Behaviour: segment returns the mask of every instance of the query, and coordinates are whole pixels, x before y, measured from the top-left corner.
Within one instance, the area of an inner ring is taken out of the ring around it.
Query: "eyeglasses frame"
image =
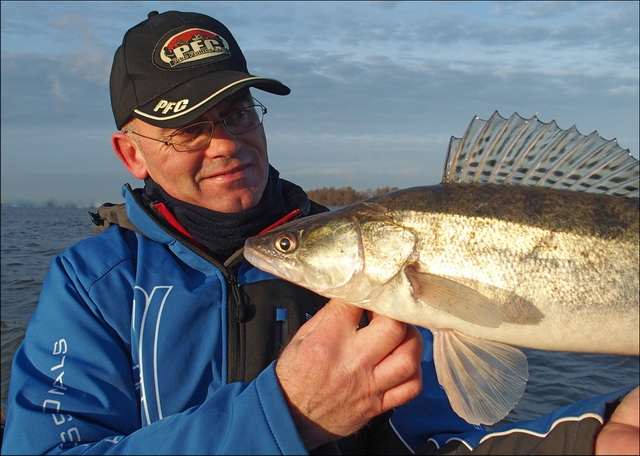
[[[130,129],[123,130],[123,133],[131,133],[150,140],[162,143],[167,146],[171,146],[176,152],[188,152],[200,149],[209,145],[212,139],[216,124],[223,124],[225,128],[230,134],[237,135],[243,134],[253,130],[263,123],[264,116],[268,111],[266,107],[256,99],[252,97],[252,99],[256,104],[237,109],[229,113],[222,120],[218,121],[205,120],[186,125],[176,129],[168,137],[168,139],[164,140],[151,137],[144,135]],[[202,124],[203,123],[212,123],[211,135],[207,143],[192,149],[180,150],[176,149],[175,144],[171,142],[172,137],[179,131],[194,125]],[[234,133],[230,131],[225,119],[229,116],[243,109],[260,107],[262,111],[262,117],[259,123],[254,127],[246,131],[238,133]]]

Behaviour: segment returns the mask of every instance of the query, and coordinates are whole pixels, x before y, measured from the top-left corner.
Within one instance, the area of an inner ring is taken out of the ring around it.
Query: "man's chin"
[[[214,211],[224,213],[238,213],[255,207],[259,202],[261,198],[261,193],[258,197],[256,190],[251,190],[245,187],[241,189],[229,189],[223,192],[217,192],[199,205]]]

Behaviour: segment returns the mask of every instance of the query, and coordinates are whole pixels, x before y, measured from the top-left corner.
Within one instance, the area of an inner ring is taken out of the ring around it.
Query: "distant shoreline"
[[[349,205],[369,198],[375,196],[393,191],[398,190],[398,187],[379,187],[375,189],[360,190],[356,190],[349,186],[344,187],[324,187],[305,191],[311,200],[326,206],[335,206],[340,207]],[[102,203],[95,203],[91,204],[83,203],[57,202],[53,200],[45,202],[15,201],[6,201],[0,203],[2,207],[29,208],[54,207],[84,209],[97,209]],[[111,201],[116,205],[125,201]]]

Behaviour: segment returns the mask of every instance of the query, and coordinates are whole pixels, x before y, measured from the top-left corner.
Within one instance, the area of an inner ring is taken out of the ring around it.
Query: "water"
[[[37,208],[11,207],[3,204],[1,218],[2,227],[1,258],[1,357],[1,398],[3,410],[6,404],[11,359],[24,335],[25,327],[38,299],[40,287],[53,257],[70,245],[92,235],[93,224],[89,220],[88,209],[51,207]],[[561,353],[525,350],[529,361],[530,377],[525,394],[511,414],[507,417],[506,422],[530,419],[576,401],[627,386],[634,386],[638,384],[640,372],[638,357],[591,354]]]
[[[11,361],[16,350],[23,337],[27,323],[37,303],[42,282],[48,270],[51,259],[68,246],[92,235],[93,226],[88,215],[89,208],[82,209],[71,207],[12,207],[2,204],[1,215],[1,385],[1,402],[4,410],[6,403]]]

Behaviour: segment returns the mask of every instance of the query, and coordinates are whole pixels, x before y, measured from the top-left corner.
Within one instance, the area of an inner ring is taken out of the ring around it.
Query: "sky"
[[[450,137],[461,137],[474,115],[487,120],[496,110],[505,118],[517,113],[526,119],[535,115],[543,122],[555,121],[564,130],[574,125],[584,135],[597,130],[605,139],[614,139],[638,159],[639,137],[639,2],[635,1],[613,2],[479,2],[258,1],[162,2],[55,2],[1,1],[1,203],[19,202],[88,205],[122,201],[121,188],[125,182],[137,187],[142,183],[130,175],[111,150],[110,138],[115,129],[107,88],[112,58],[126,31],[145,19],[149,11],[178,9],[209,14],[225,24],[240,44],[252,73],[280,80],[293,90],[285,98],[256,90],[253,95],[269,108],[264,120],[270,160],[283,177],[308,190],[332,186],[364,190],[390,186],[402,188],[439,183]]]

